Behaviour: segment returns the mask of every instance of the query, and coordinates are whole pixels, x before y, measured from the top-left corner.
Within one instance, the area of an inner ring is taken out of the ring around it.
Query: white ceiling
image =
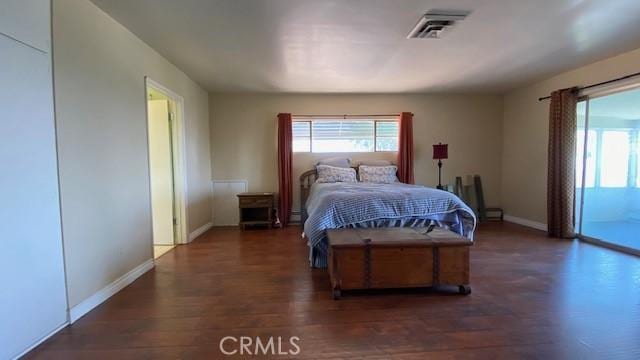
[[[500,92],[623,52],[640,47],[640,0],[134,0],[91,0],[210,91],[307,92],[384,92]],[[407,35],[422,14],[431,9],[455,9],[472,11],[471,15],[441,40],[405,39]]]

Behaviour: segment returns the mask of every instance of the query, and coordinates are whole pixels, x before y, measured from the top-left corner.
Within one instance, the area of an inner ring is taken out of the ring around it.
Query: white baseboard
[[[211,227],[212,228],[223,228],[234,227],[238,228],[239,226],[239,224],[238,223],[232,224],[234,223],[231,223],[227,224],[216,224]]]
[[[21,358],[41,344],[49,338],[64,328],[68,325],[69,325],[69,322],[65,321],[62,325],[59,326],[36,342],[30,346],[14,358],[12,358],[16,360]]]
[[[190,233],[188,241],[190,242],[192,241],[213,227],[213,223],[209,222],[197,229]]]
[[[513,216],[504,214],[504,219],[505,221],[521,225],[546,232],[548,230],[547,228],[547,224],[526,219]]]
[[[139,277],[154,267],[154,259],[149,259],[102,289],[69,310],[69,323],[71,324],[105,301],[131,283]]]

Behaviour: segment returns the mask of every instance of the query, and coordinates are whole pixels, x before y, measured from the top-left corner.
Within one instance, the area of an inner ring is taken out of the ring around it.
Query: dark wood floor
[[[548,239],[540,232],[508,224],[490,224],[479,227],[472,253],[471,274],[473,293],[465,297],[450,291],[394,291],[348,294],[341,301],[332,300],[326,270],[308,268],[306,247],[297,228],[241,232],[235,229],[211,230],[188,246],[180,246],[158,260],[156,268],[72,325],[66,328],[29,354],[28,358],[147,359],[227,358],[219,351],[219,342],[224,336],[300,337],[301,358],[433,359],[468,358],[528,358],[533,359],[640,358],[640,259],[583,243]]]

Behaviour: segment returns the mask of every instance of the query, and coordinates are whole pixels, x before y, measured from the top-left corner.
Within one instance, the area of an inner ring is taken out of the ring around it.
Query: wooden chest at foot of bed
[[[370,228],[336,229],[328,230],[329,249],[328,266],[334,299],[340,298],[342,290],[420,287],[428,287],[438,285],[457,285],[461,294],[469,294],[471,290],[469,286],[469,252],[472,241],[445,229],[437,227],[427,233],[427,228]]]

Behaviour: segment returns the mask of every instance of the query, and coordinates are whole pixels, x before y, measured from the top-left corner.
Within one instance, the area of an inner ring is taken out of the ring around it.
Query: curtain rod
[[[371,114],[367,115],[353,114],[328,115],[312,115],[296,114],[292,114],[292,117],[296,117],[317,118],[337,118],[360,117],[398,117],[401,115],[398,113],[394,114]]]
[[[598,83],[589,85],[582,87],[578,87],[579,91],[608,84],[624,80],[635,77],[640,75],[640,72],[636,72],[638,73],[635,73],[618,78]],[[546,100],[551,98],[551,96],[547,96],[543,97],[539,97],[538,101]]]

